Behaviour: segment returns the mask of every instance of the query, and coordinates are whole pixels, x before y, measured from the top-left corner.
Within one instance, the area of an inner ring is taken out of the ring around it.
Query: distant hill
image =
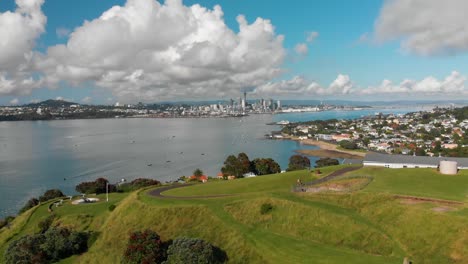
[[[39,107],[64,107],[72,105],[79,105],[78,103],[70,102],[62,100],[56,100],[51,99],[40,102],[28,104],[23,106],[30,107],[34,107],[32,108]]]

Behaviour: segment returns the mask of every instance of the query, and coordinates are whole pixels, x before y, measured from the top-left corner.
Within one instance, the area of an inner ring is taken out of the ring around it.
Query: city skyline
[[[247,91],[254,98],[341,100],[394,100],[457,99],[466,97],[466,60],[468,47],[466,21],[463,11],[468,4],[461,0],[444,3],[437,1],[358,1],[331,1],[323,2],[293,1],[285,5],[233,2],[200,1],[110,0],[96,2],[88,0],[70,3],[53,0],[10,0],[0,2],[0,80],[0,105],[17,105],[53,98],[91,104],[108,104],[116,101],[127,103],[187,100],[230,100]]]

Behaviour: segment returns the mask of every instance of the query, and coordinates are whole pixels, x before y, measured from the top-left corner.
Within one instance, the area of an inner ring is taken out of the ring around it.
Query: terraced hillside
[[[427,169],[397,170],[378,168],[363,168],[319,184],[323,187],[320,191],[295,193],[291,191],[298,178],[304,183],[326,176],[344,166],[323,168],[321,176],[307,171],[302,171],[230,181],[216,181],[167,190],[160,193],[164,198],[156,196],[153,189],[142,190],[128,194],[111,194],[109,203],[101,202],[94,204],[76,205],[66,204],[55,209],[57,217],[53,225],[68,226],[78,230],[91,230],[96,233],[87,253],[67,259],[61,263],[119,263],[126,246],[129,232],[149,228],[159,233],[164,240],[173,239],[180,236],[197,237],[207,240],[226,251],[230,263],[402,263],[404,256],[408,257],[415,263],[467,263],[468,257],[468,206],[468,172],[455,176],[445,176]],[[38,231],[38,223],[49,215],[46,204],[34,208],[17,218],[9,229],[1,229],[0,234],[0,252],[4,252],[8,243],[23,235]],[[109,204],[117,204],[116,209],[110,213],[108,209]],[[315,189],[320,186],[308,186]]]

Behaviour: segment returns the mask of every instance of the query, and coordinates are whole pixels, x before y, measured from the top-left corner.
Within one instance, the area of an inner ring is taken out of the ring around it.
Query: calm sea
[[[279,128],[265,123],[282,120],[297,121],[336,118],[356,118],[366,115],[372,115],[376,112],[393,113],[404,113],[420,109],[372,109],[359,111],[332,111],[313,113],[269,115],[254,115],[242,118],[172,119],[127,119],[79,120],[23,122],[0,122],[0,217],[15,213],[29,198],[38,196],[49,188],[58,188],[67,194],[75,194],[74,188],[78,183],[104,177],[115,183],[123,178],[130,180],[141,177],[153,178],[162,181],[174,180],[183,175],[191,175],[196,168],[200,168],[208,175],[215,175],[219,172],[223,162],[228,155],[244,152],[252,159],[258,157],[270,157],[278,161],[282,169],[287,168],[288,158],[299,148],[315,149],[313,146],[301,146],[298,142],[265,140],[263,135]]]

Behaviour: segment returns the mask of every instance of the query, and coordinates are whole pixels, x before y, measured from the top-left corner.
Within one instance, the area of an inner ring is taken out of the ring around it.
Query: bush
[[[44,202],[53,199],[66,196],[59,190],[57,189],[50,189],[52,190],[47,190],[43,195],[39,197],[39,201],[42,202]]]
[[[316,165],[315,167],[317,168],[330,166],[339,165],[339,161],[337,159],[327,158],[322,158],[316,161]]]
[[[123,263],[132,264],[138,264],[142,263],[151,264],[161,263],[165,260],[166,252],[164,244],[157,233],[151,230],[145,230],[144,232],[138,231],[131,233],[128,243],[127,248],[124,253],[124,258]]]
[[[28,200],[26,204],[21,208],[19,212],[20,214],[38,205],[39,204],[39,200],[35,198],[30,198],[32,199]]]
[[[106,193],[106,186],[108,182],[108,180],[103,178],[99,178],[92,182],[83,182],[77,185],[75,189],[76,191],[80,193],[91,194],[97,194]],[[115,185],[109,185],[109,192],[114,192],[117,190],[116,189]]]
[[[5,253],[5,263],[9,264],[26,263],[49,263],[56,262],[62,259],[67,258],[73,255],[80,254],[87,250],[87,244],[88,234],[81,232],[75,232],[65,228],[51,228],[44,233],[24,236],[17,240],[12,242],[8,247]]]
[[[358,149],[358,147],[356,143],[351,141],[345,140],[343,140],[339,142],[339,144],[342,148],[346,149],[355,150],[353,149]]]
[[[40,228],[40,233],[45,233],[51,226],[56,217],[55,214],[51,214],[45,219],[44,220],[39,222],[38,224],[39,230]]]
[[[127,183],[121,184],[117,187],[117,191],[120,192],[129,192],[143,188],[147,187],[152,186],[160,185],[161,183],[159,181],[152,179],[143,178],[139,178]]]
[[[290,157],[287,171],[291,171],[307,169],[310,168],[310,159],[305,156],[298,155],[294,155]]]
[[[113,204],[109,206],[108,209],[110,212],[114,211],[116,207],[117,206]]]
[[[272,211],[273,207],[273,205],[269,203],[265,203],[261,205],[260,212],[262,215],[266,214]]]
[[[201,263],[212,264],[223,263],[227,261],[227,257],[225,252],[218,248],[213,246],[209,243],[203,240],[194,238],[178,238],[173,241],[172,245],[169,246],[167,253],[168,254],[167,261],[164,263],[171,264]]]
[[[3,219],[0,219],[0,229],[1,229],[6,226],[10,224],[15,218],[14,216],[8,216]]]

